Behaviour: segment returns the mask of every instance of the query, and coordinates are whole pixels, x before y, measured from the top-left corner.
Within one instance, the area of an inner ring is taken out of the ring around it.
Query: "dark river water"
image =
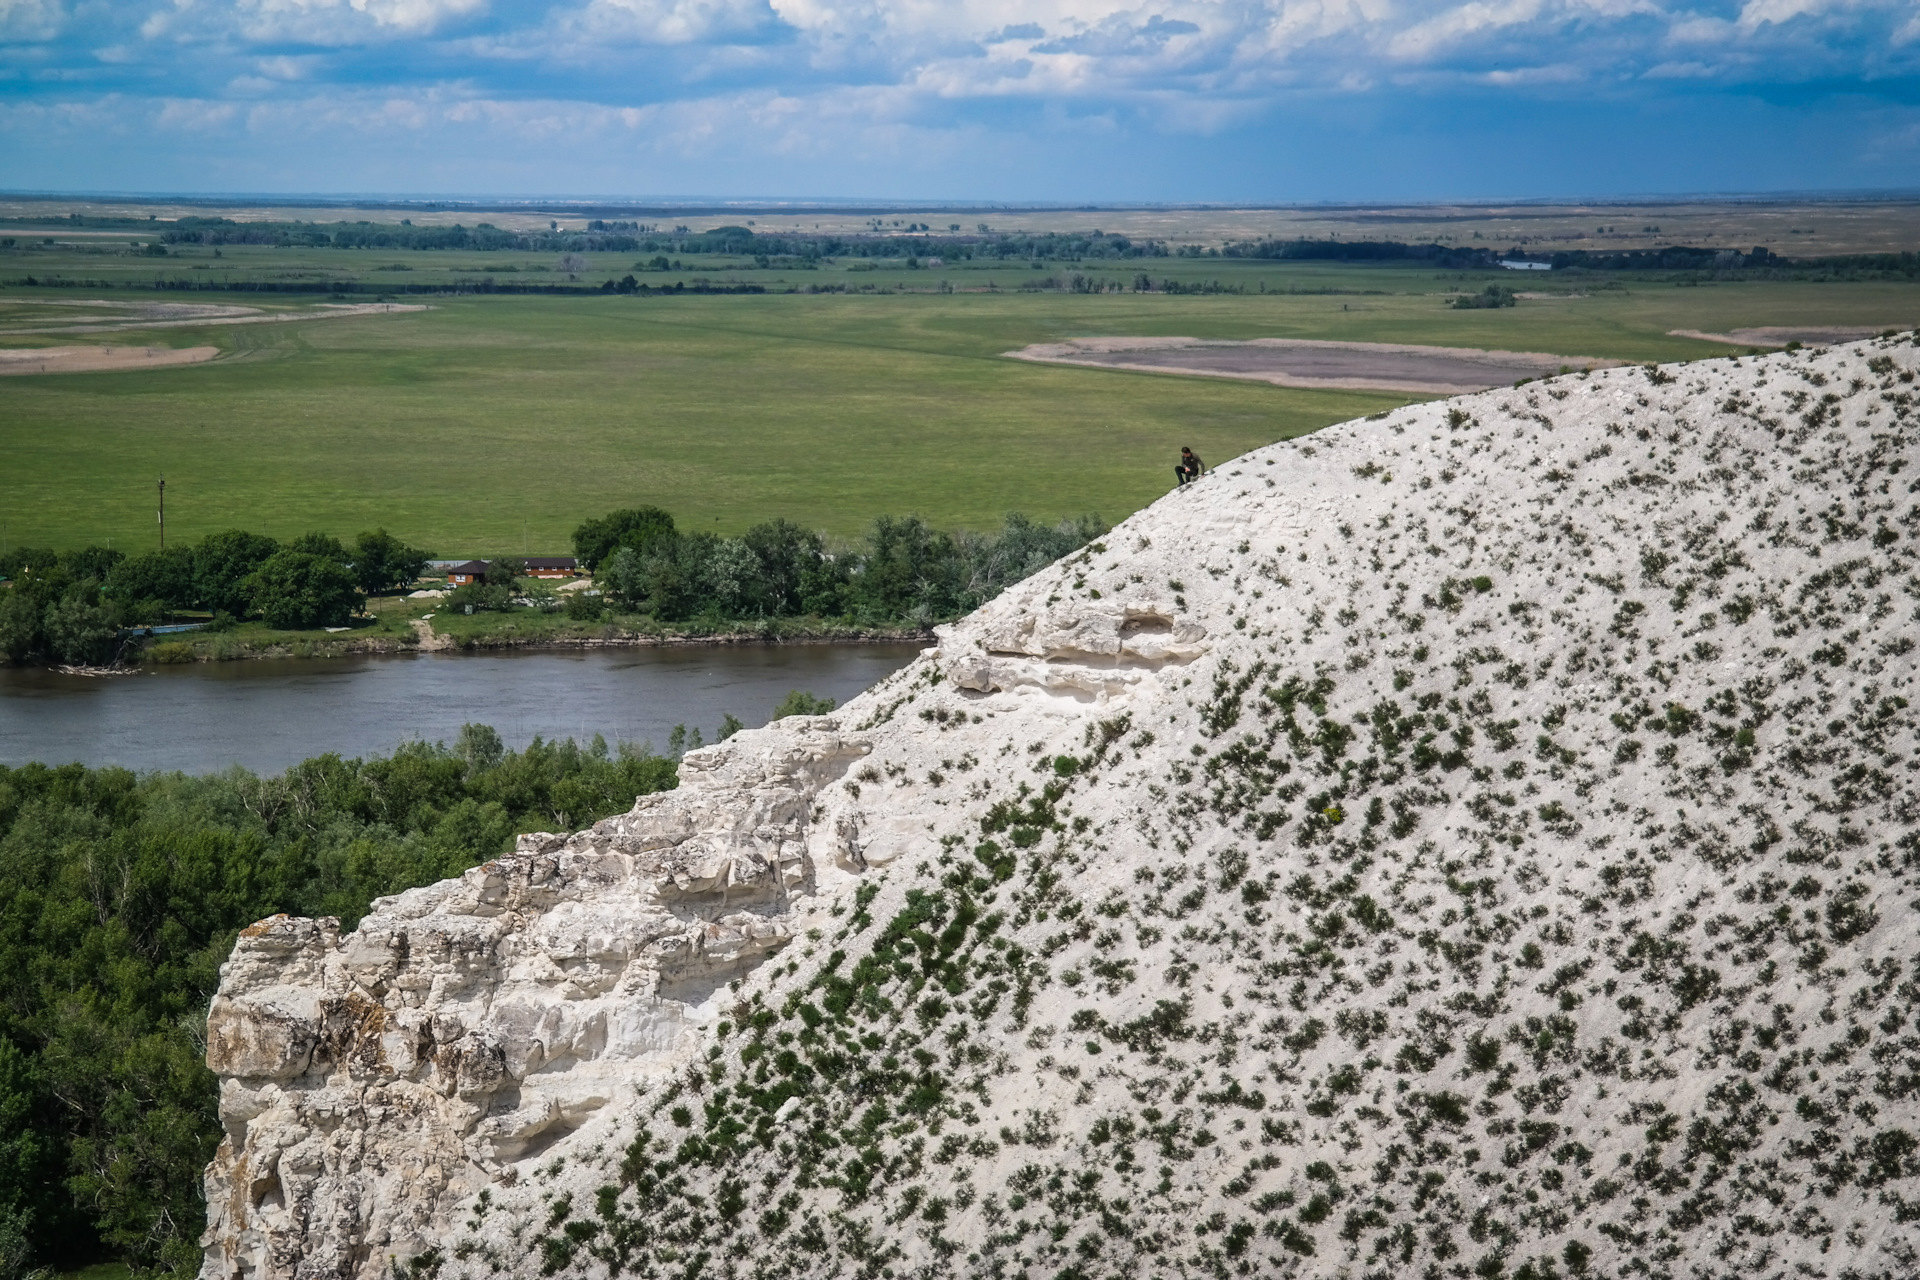
[[[238,766],[269,773],[325,751],[347,756],[382,755],[407,740],[451,741],[465,722],[489,723],[516,749],[537,736],[646,743],[663,752],[675,724],[700,729],[709,739],[726,713],[759,727],[787,692],[797,689],[844,702],[913,659],[917,645],[795,645],[534,652],[483,656],[430,654],[376,658],[238,661],[153,668],[139,674],[106,678],[67,676],[49,670],[0,668],[0,763],[79,763],[198,773]]]

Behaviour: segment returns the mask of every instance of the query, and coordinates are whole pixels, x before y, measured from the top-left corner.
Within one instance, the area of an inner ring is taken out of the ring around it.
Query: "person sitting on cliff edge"
[[[1188,447],[1182,447],[1180,460],[1175,469],[1178,485],[1182,486],[1200,477],[1205,471],[1204,465],[1200,458]]]

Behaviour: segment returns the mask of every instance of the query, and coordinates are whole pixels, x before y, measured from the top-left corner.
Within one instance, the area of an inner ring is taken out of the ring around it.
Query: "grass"
[[[116,1262],[95,1264],[76,1271],[61,1273],[57,1280],[134,1280],[134,1272],[125,1264]]]
[[[1510,311],[1446,310],[1444,292],[1481,287],[1484,274],[1178,259],[1028,269],[960,264],[947,271],[749,271],[708,263],[708,271],[770,286],[880,283],[874,293],[650,298],[441,296],[427,312],[310,323],[1,338],[16,345],[95,341],[222,346],[221,361],[162,371],[8,378],[0,405],[0,535],[8,544],[153,546],[155,478],[167,475],[169,536],[183,539],[238,525],[285,537],[316,528],[344,536],[378,525],[443,555],[565,552],[577,521],[615,507],[656,502],[690,527],[729,533],[780,515],[850,538],[877,514],[917,512],[941,527],[990,528],[1010,509],[1049,519],[1091,511],[1116,521],[1165,492],[1181,444],[1217,463],[1254,447],[1405,402],[1403,395],[1288,390],[1208,379],[1028,365],[998,358],[1021,345],[1087,334],[1172,334],[1224,338],[1287,336],[1488,346],[1651,361],[1726,354],[1726,348],[1667,336],[1668,329],[1799,323],[1913,324],[1920,294],[1912,285],[1767,282],[1688,288],[1645,282],[1589,295],[1526,300]],[[407,280],[451,273],[460,255],[226,249],[218,270]],[[1155,277],[1222,281],[1249,290],[1235,295],[1019,292],[1020,282],[1076,270],[1119,283],[1143,269]],[[60,248],[0,253],[0,278],[51,269],[66,278],[150,279],[158,267],[135,257],[65,257]],[[18,324],[49,291],[0,290],[0,319]],[[113,293],[114,300],[255,303],[253,296]],[[170,276],[213,262],[208,248],[160,261]],[[631,267],[631,255],[597,254],[587,281]],[[472,255],[492,267],[548,265],[541,255]],[[412,273],[371,274],[391,258],[416,265]]]

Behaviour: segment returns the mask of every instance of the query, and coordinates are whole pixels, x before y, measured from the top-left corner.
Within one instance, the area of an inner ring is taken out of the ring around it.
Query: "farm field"
[[[143,371],[12,376],[0,390],[0,535],[10,544],[152,546],[154,479],[167,475],[168,533],[184,540],[236,525],[286,538],[314,528],[349,537],[376,524],[442,555],[562,552],[581,518],[644,502],[668,507],[686,527],[729,533],[780,515],[849,538],[878,514],[918,513],[940,528],[992,528],[1009,509],[1048,519],[1094,512],[1117,521],[1164,492],[1183,443],[1216,465],[1250,448],[1406,402],[1408,395],[1280,388],[1185,376],[1029,364],[1001,358],[1022,346],[1088,336],[1286,337],[1478,347],[1640,361],[1726,356],[1735,349],[1669,334],[1760,326],[1920,324],[1920,287],[1902,283],[1752,281],[1694,284],[1624,277],[1590,293],[1506,273],[1200,258],[1065,264],[960,263],[930,270],[846,260],[814,270],[755,269],[751,259],[706,261],[646,281],[762,285],[766,294],[657,296],[409,294],[430,310],[307,321],[116,329],[93,336],[47,332],[108,311],[49,303],[194,303],[310,312],[325,296],[140,290],[157,273],[345,281],[404,280],[450,286],[482,268],[496,279],[566,281],[549,254],[311,250],[188,246],[150,260],[119,247],[62,243],[0,250],[0,279],[101,280],[108,288],[0,288],[0,346],[33,347],[88,342],[221,349],[212,363]],[[1446,297],[1494,283],[1536,287],[1511,309],[1453,311]],[[633,269],[634,254],[593,253],[573,273],[589,284]],[[1154,283],[1235,290],[1202,294],[1131,291],[1142,270]]]

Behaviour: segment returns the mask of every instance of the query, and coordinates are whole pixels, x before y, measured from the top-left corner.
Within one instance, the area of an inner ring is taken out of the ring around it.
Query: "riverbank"
[[[565,614],[519,609],[506,613],[444,614],[432,607],[438,602],[398,597],[371,600],[368,613],[346,631],[281,631],[253,621],[222,630],[156,638],[124,654],[123,667],[271,659],[332,659],[430,652],[436,653],[736,646],[741,645],[889,645],[926,643],[932,639],[931,628],[872,628],[842,620],[787,618],[665,624],[645,615],[624,615],[594,620],[569,619]]]

